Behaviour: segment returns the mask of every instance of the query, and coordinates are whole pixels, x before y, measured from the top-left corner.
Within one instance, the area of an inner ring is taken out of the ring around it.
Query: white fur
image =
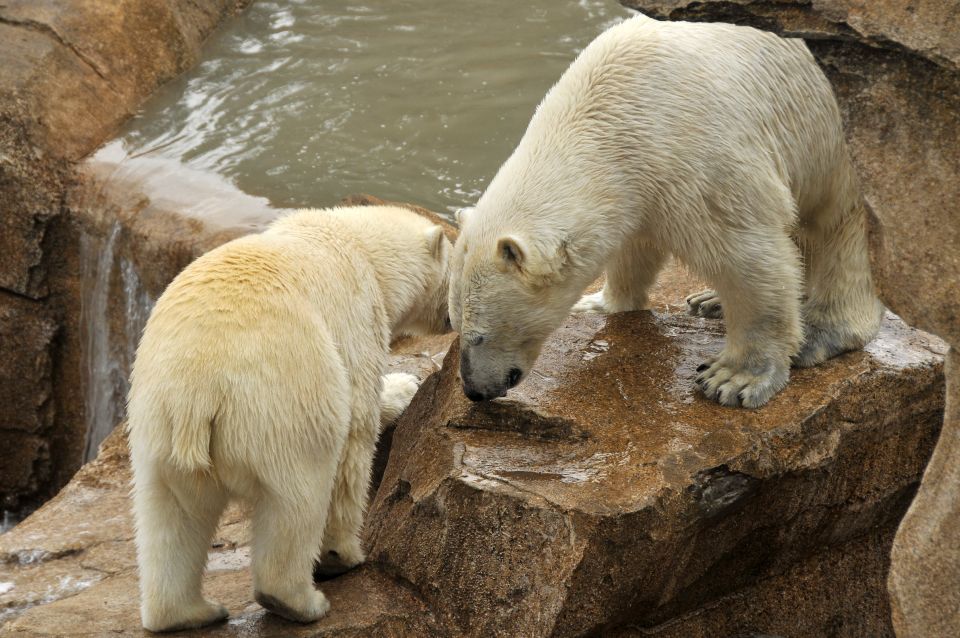
[[[527,375],[548,335],[559,326],[584,289],[606,270],[604,291],[582,299],[577,310],[611,312],[641,309],[665,259],[672,253],[718,291],[727,325],[727,347],[697,378],[708,396],[728,405],[760,406],[787,383],[791,362],[810,366],[844,350],[860,347],[876,334],[881,312],[871,282],[855,176],[846,151],[839,112],[831,88],[803,43],[735,25],[659,22],[640,15],[608,30],[588,46],[545,97],[513,155],[505,162],[474,209],[462,212],[462,230],[454,251],[450,293],[451,319],[463,337],[461,371],[467,392],[480,399],[501,396],[510,385],[510,370]],[[712,303],[699,312],[719,317],[719,303]]]
[[[381,415],[381,422],[387,424],[399,417],[409,404],[419,388],[419,382],[416,376],[405,373],[391,373],[384,376],[380,397]]]
[[[172,283],[157,302],[137,352],[129,399],[129,435],[134,476],[134,506],[144,628],[157,631],[200,626],[226,618],[226,609],[201,597],[201,580],[210,541],[227,500],[234,497],[250,502],[253,512],[253,579],[257,601],[274,611],[301,623],[317,619],[330,605],[312,583],[312,564],[322,551],[335,553],[346,567],[364,560],[359,540],[380,416],[396,418],[417,388],[410,376],[387,375],[380,407],[382,374],[392,332],[441,332],[445,329],[448,243],[439,228],[407,209],[386,206],[298,211],[274,222],[267,231],[227,243],[190,264]]]

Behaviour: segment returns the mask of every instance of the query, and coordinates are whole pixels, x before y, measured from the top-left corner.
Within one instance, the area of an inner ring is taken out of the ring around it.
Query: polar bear
[[[690,312],[716,317],[721,298],[728,336],[722,354],[701,366],[697,380],[707,396],[725,405],[761,406],[787,384],[791,363],[808,367],[846,350],[860,348],[877,333],[882,309],[873,291],[865,239],[864,218],[854,172],[846,150],[839,111],[830,86],[802,41],[783,39],[755,29],[723,24],[661,22],[639,15],[604,32],[582,52],[542,101],[514,152],[501,167],[473,209],[465,210],[451,263],[450,308],[453,325],[461,334],[461,374],[466,395],[477,401],[502,396],[529,372],[546,338],[572,310],[611,313],[645,308],[648,290],[668,256],[673,255],[717,290],[690,298]],[[577,299],[605,271],[607,282],[600,293]]]
[[[256,600],[268,609],[294,621],[311,622],[325,613],[330,604],[312,584],[312,565],[322,553],[349,567],[364,560],[359,537],[380,421],[398,416],[417,388],[408,375],[390,375],[382,381],[392,333],[418,334],[447,332],[447,265],[451,245],[439,227],[406,208],[382,206],[298,211],[275,221],[263,233],[234,240],[199,258],[178,275],[157,302],[143,334],[133,368],[128,405],[128,429],[134,477],[133,497],[144,628],[158,631],[197,627],[226,618],[225,608],[202,597],[201,580],[211,539],[228,498],[238,498],[252,505],[252,570]]]

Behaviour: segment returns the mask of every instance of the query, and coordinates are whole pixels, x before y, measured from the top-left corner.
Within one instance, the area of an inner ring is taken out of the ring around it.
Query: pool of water
[[[445,214],[474,201],[519,140],[538,102],[576,55],[595,36],[630,13],[613,0],[452,1],[372,0],[362,3],[289,0],[282,2],[263,0],[221,28],[205,46],[203,61],[188,74],[164,87],[127,126],[120,138],[124,153],[183,163],[189,168],[217,173],[249,194],[266,198],[275,207],[326,206],[356,191],[421,204]]]

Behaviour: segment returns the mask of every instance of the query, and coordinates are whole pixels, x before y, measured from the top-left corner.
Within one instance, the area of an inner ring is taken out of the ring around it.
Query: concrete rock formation
[[[803,37],[833,83],[844,115],[850,147],[861,179],[869,214],[874,273],[883,301],[910,324],[942,336],[954,348],[950,358],[955,363],[960,340],[960,4],[952,0],[837,0],[738,1],[624,0],[623,4],[661,18],[728,21],[770,29],[784,36]],[[890,579],[894,622],[900,637],[960,636],[960,365],[948,365],[948,406],[940,442],[926,472],[926,478],[901,527],[895,544]]]
[[[691,382],[697,363],[721,346],[722,323],[682,315],[683,296],[698,285],[674,267],[664,273],[654,295],[655,312],[573,317],[548,343],[534,374],[503,401],[470,404],[460,390],[454,345],[442,370],[429,376],[409,409],[382,443],[381,458],[389,456],[365,530],[371,561],[360,570],[326,584],[334,611],[315,626],[295,627],[265,614],[251,599],[244,517],[235,509],[226,518],[211,553],[207,589],[231,608],[232,622],[197,635],[295,636],[354,635],[435,636],[524,635],[716,636],[755,632],[793,636],[891,636],[884,580],[892,534],[912,495],[938,432],[942,408],[942,342],[887,316],[880,337],[863,352],[846,354],[818,368],[797,371],[790,388],[761,411],[732,410],[698,397]],[[100,453],[59,496],[0,540],[0,556],[13,587],[0,596],[12,618],[2,629],[14,637],[110,633],[139,636],[134,559],[127,499],[127,462],[122,437],[115,433]],[[392,365],[424,375],[430,373],[447,344],[407,340]]]

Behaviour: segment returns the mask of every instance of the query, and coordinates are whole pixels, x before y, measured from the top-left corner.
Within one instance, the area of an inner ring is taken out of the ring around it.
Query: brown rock
[[[371,558],[413,585],[454,633],[469,635],[579,635],[603,633],[619,626],[636,625],[650,631],[711,607],[733,591],[756,586],[806,561],[810,570],[830,571],[818,554],[884,529],[888,538],[906,506],[937,433],[942,395],[939,371],[943,345],[887,316],[880,336],[865,352],[848,354],[813,370],[797,370],[785,394],[758,411],[733,410],[710,404],[693,392],[694,367],[721,347],[719,324],[663,312],[667,299],[676,309],[683,298],[672,289],[658,312],[571,318],[546,346],[534,373],[504,401],[472,405],[461,395],[454,347],[440,374],[430,378],[396,428],[389,462],[367,525]],[[858,596],[826,590],[850,623],[862,608]],[[784,621],[800,621],[800,606],[783,599],[777,609]],[[858,626],[889,626],[885,602]],[[809,632],[789,635],[825,636],[831,618],[819,617],[822,624],[806,621]],[[698,627],[703,635],[724,635],[704,616]],[[885,550],[865,554],[871,561],[884,560]],[[884,568],[856,567],[876,577]],[[882,592],[882,581],[874,580],[870,592]]]
[[[9,351],[9,355],[0,361],[0,439],[6,441],[6,450],[0,456],[0,508],[13,510],[19,509],[21,495],[32,493],[50,474],[48,435],[53,421],[51,343],[57,332],[57,325],[40,303],[0,291],[0,341]]]
[[[14,430],[31,433],[37,433],[46,430],[52,423],[51,397],[52,393],[51,381],[52,365],[49,355],[50,344],[57,332],[57,325],[41,304],[0,291],[0,341],[11,346],[11,356],[0,361],[0,403],[5,409],[0,418],[0,431]]]
[[[894,530],[887,527],[875,532],[819,552],[790,567],[779,575],[762,579],[756,584],[728,594],[701,609],[651,629],[634,626],[609,634],[617,638],[790,638],[797,636],[860,638],[884,638],[893,636],[885,580],[889,565],[889,550]]]
[[[889,583],[892,596],[893,617],[898,637],[954,636],[960,634],[960,359],[955,345],[949,352],[947,363],[948,392],[946,413],[940,438],[923,478],[923,483],[901,524],[893,548],[893,562]]]

